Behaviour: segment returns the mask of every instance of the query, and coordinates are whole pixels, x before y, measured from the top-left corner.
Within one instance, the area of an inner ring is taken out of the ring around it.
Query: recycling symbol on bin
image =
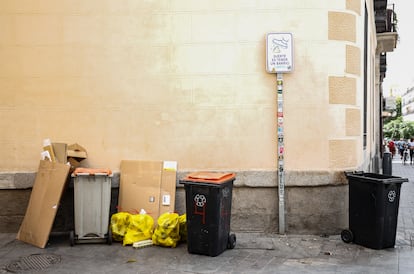
[[[389,202],[394,202],[396,197],[396,194],[395,190],[392,190],[388,192],[388,198]]]
[[[205,196],[201,194],[197,194],[194,198],[194,200],[197,206],[199,207],[203,207],[205,205],[206,201],[206,200]]]
[[[230,194],[230,192],[228,188],[224,188],[222,192],[223,196],[224,197],[228,197]]]

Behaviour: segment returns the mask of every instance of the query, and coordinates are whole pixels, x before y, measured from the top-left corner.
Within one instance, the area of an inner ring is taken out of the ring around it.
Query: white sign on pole
[[[385,109],[388,110],[396,110],[396,97],[386,97],[385,100]]]
[[[268,33],[266,39],[266,71],[269,73],[282,73],[291,72],[293,69],[293,37],[291,33]]]

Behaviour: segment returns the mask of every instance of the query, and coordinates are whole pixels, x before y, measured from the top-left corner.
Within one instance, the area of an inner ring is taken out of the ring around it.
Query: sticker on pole
[[[282,73],[291,72],[293,69],[293,37],[291,33],[268,33],[266,37],[266,71],[269,73]]]

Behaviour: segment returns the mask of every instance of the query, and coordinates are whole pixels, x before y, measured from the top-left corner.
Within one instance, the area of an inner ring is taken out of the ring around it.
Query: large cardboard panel
[[[124,211],[132,213],[138,213],[143,209],[157,221],[159,215],[165,212],[174,212],[175,208],[176,173],[176,169],[167,168],[164,161],[149,161],[127,160],[121,161],[119,199],[119,206],[118,211]]]
[[[70,166],[60,163],[41,160],[32,191],[24,219],[17,234],[17,239],[42,248],[46,246],[58,208],[69,172]]]

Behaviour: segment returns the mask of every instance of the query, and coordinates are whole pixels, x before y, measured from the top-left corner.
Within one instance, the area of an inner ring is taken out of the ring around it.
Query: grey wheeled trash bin
[[[341,234],[342,240],[347,243],[352,242],[370,248],[375,249],[392,248],[395,244],[401,184],[409,179],[399,177],[372,173],[354,172],[346,173],[349,183],[349,229],[343,230]]]
[[[74,231],[70,231],[70,243],[72,247],[76,243],[91,243],[104,242],[108,244],[112,244],[112,234],[109,225],[111,194],[111,183],[112,173],[110,170],[77,168],[72,174],[74,181]]]

